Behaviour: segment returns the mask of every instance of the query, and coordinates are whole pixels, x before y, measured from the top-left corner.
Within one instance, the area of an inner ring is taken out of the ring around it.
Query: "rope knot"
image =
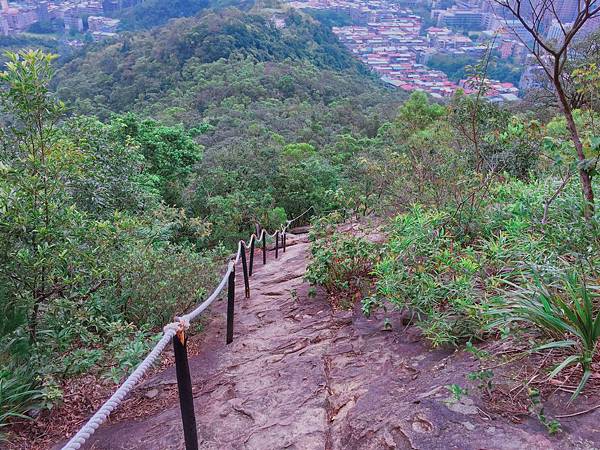
[[[177,324],[177,332],[181,332],[185,331],[190,328],[190,323],[189,319],[184,316],[185,317],[180,317],[176,316],[174,319],[176,324]]]
[[[163,330],[166,334],[170,330],[174,331],[178,334],[187,330],[190,326],[190,320],[185,317],[179,317],[175,316],[174,321],[164,326]]]

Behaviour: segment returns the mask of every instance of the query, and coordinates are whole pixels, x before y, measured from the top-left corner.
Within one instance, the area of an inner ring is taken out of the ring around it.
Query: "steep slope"
[[[211,6],[209,0],[173,0],[166,2],[159,0],[146,0],[136,4],[135,6],[123,9],[114,13],[113,16],[121,20],[120,29],[131,31],[159,26],[165,23],[170,19],[175,18],[191,16]]]
[[[458,402],[450,398],[445,386],[462,381],[477,364],[471,355],[443,350],[431,350],[414,329],[403,326],[401,316],[390,314],[394,331],[383,331],[383,316],[365,319],[360,311],[333,311],[324,294],[309,295],[309,286],[303,281],[309,250],[306,238],[301,236],[290,237],[288,251],[275,260],[271,251],[266,266],[258,265],[251,281],[251,298],[237,297],[234,343],[224,346],[224,301],[217,305],[200,343],[201,353],[190,361],[200,448],[207,449],[385,449],[564,449],[581,448],[598,437],[593,417],[572,419],[578,426],[575,433],[567,432],[559,438],[548,436],[540,423],[530,420],[519,425],[497,415],[490,416],[476,394]],[[94,435],[87,448],[99,450],[134,449],[183,449],[183,435],[175,388],[176,382],[174,370],[168,369],[142,385],[123,409],[136,420],[127,420],[103,427]],[[242,278],[238,277],[237,292],[243,292]]]

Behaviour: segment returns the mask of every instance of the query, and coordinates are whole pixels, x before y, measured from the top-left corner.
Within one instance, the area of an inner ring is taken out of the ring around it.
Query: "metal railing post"
[[[266,240],[267,234],[265,230],[263,233],[262,245],[263,249],[263,265],[266,264],[267,243]]]
[[[250,253],[249,270],[249,276],[252,276],[253,270],[254,256],[255,242],[255,238],[256,234],[251,237],[250,249]]]
[[[178,389],[182,421],[184,432],[185,446],[186,450],[198,450],[198,444],[196,423],[192,387],[187,352],[187,338],[184,332],[180,331],[173,338],[174,351],[176,367],[176,374]]]
[[[226,340],[226,344],[230,344],[233,340],[234,311],[235,291],[235,267],[233,267],[229,275],[228,284],[228,293],[227,316],[227,323]]]
[[[284,253],[286,252],[287,236],[287,231],[285,231],[283,232],[282,241],[282,248]]]
[[[249,298],[250,297],[250,293],[249,276],[246,258],[246,250],[245,245],[241,245],[241,257],[245,289],[245,298]]]
[[[276,231],[275,236],[275,256],[276,260],[278,258],[279,250],[279,231]]]

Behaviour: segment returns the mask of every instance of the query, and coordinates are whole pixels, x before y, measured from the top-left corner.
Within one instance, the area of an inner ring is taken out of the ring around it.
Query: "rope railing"
[[[219,284],[209,297],[189,313],[175,318],[173,322],[166,325],[160,339],[144,359],[112,395],[68,442],[61,450],[76,450],[82,447],[91,436],[135,387],[155,362],[171,340],[173,341],[175,357],[177,379],[186,450],[198,450],[198,445],[190,374],[187,353],[187,337],[185,333],[191,323],[206,310],[227,286],[228,295],[226,344],[233,342],[233,326],[235,291],[235,267],[241,259],[243,271],[246,299],[250,296],[249,279],[253,272],[255,241],[262,242],[263,264],[266,264],[267,246],[267,237],[275,239],[275,257],[278,258],[281,238],[281,249],[285,253],[287,244],[287,235],[290,225],[309,213],[312,206],[301,214],[287,222],[271,235],[263,227],[258,236],[254,232],[250,237],[248,245],[244,240],[238,241],[237,252],[230,260]],[[250,263],[246,262],[246,250],[250,250]]]

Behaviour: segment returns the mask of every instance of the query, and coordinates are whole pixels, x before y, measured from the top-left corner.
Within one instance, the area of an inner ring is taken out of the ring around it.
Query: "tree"
[[[569,53],[577,35],[591,19],[600,16],[600,0],[579,0],[576,17],[568,24],[561,19],[557,2],[553,0],[542,0],[535,2],[528,0],[493,0],[499,5],[514,16],[533,39],[533,44],[523,41],[540,65],[553,86],[560,109],[565,118],[578,162],[579,174],[584,202],[584,214],[587,220],[592,219],[595,204],[589,160],[586,156],[580,134],[573,115],[573,108],[568,96],[564,78],[566,65],[569,58]],[[544,30],[544,25],[551,20],[555,21],[559,26],[561,31],[561,39],[554,41],[547,39]]]
[[[3,90],[1,94],[4,108],[11,113],[12,121],[4,133],[12,139],[4,141],[3,167],[0,182],[0,209],[2,218],[0,222],[1,252],[12,264],[2,265],[0,276],[21,287],[19,294],[25,304],[32,304],[29,316],[29,332],[32,343],[36,338],[39,310],[45,300],[51,297],[65,286],[55,283],[56,273],[65,267],[66,261],[57,253],[61,224],[76,219],[57,194],[62,191],[60,185],[64,182],[65,155],[60,145],[57,124],[64,110],[64,104],[54,99],[47,88],[53,73],[52,62],[57,56],[33,50],[16,53],[7,52],[7,70],[0,74]]]
[[[117,210],[136,213],[153,208],[159,199],[157,194],[153,195],[152,189],[143,188],[149,184],[148,179],[153,175],[143,171],[145,161],[138,144],[133,139],[123,139],[121,125],[117,120],[107,126],[95,118],[84,116],[71,117],[60,129],[65,144],[77,149],[80,155],[77,172],[69,181],[69,189],[79,210],[84,211],[94,218],[108,218]]]
[[[114,118],[111,124],[111,128],[115,135],[122,140],[123,147],[129,144],[137,145],[144,160],[143,168],[146,175],[148,185],[155,188],[160,193],[167,204],[174,205],[179,203],[182,189],[186,184],[188,176],[192,173],[193,165],[201,159],[202,149],[181,126],[169,127],[150,119],[141,120],[131,112]]]
[[[115,355],[110,341],[128,330],[159,326],[171,319],[174,313],[184,311],[213,284],[216,271],[210,268],[217,260],[212,252],[201,253],[196,245],[209,236],[209,225],[198,218],[189,218],[184,211],[159,205],[147,191],[140,173],[144,160],[137,151],[139,143],[123,138],[121,122],[104,125],[91,118],[65,118],[65,106],[47,89],[53,73],[52,62],[55,57],[38,50],[7,54],[6,70],[0,74],[0,98],[3,103],[0,155],[0,339],[0,385],[6,373],[12,377],[18,367],[38,380],[86,370],[101,357]],[[186,159],[178,152],[179,134],[153,128],[159,138],[155,173],[170,175],[172,161],[167,154],[167,140],[172,137],[175,163]],[[191,276],[199,267],[206,267],[206,276]],[[80,356],[87,351],[97,355],[91,360]],[[181,174],[185,167],[175,166],[175,174]],[[113,326],[119,328],[119,333],[110,332]],[[3,424],[0,410],[0,429]]]
[[[410,97],[399,109],[395,122],[400,133],[397,137],[402,141],[417,131],[423,130],[437,120],[445,115],[446,111],[444,107],[436,103],[430,103],[428,96],[424,92],[416,91]]]
[[[600,29],[588,36],[582,41],[577,43],[574,49],[574,55],[569,68],[571,93],[573,98],[572,102],[576,108],[587,109],[591,111],[600,112],[600,103],[597,101],[600,93],[600,77],[599,73],[600,61]]]

